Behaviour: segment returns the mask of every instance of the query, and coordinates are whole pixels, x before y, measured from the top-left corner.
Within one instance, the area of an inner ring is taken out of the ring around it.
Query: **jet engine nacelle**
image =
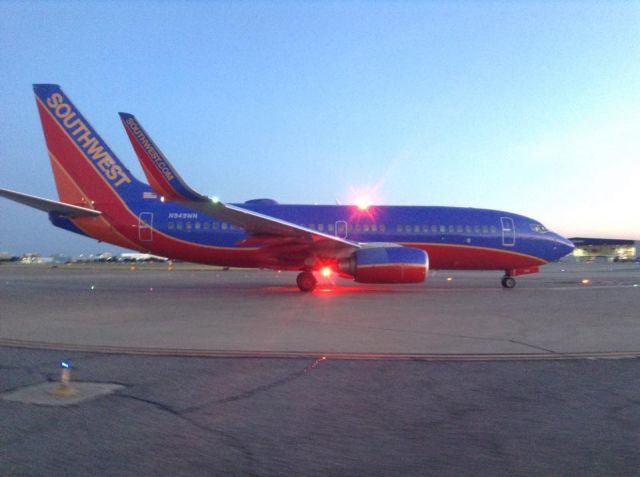
[[[339,266],[339,271],[353,276],[357,282],[364,283],[421,283],[427,278],[429,265],[428,254],[423,250],[415,248],[397,246],[393,247],[369,248],[356,251],[347,259],[340,261]]]

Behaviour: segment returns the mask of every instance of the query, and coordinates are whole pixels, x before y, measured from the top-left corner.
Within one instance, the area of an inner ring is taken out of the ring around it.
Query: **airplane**
[[[574,250],[573,243],[543,226],[539,221],[509,212],[487,209],[433,206],[333,205],[282,205],[271,199],[253,199],[240,204],[231,204],[195,191],[182,178],[132,114],[120,113],[121,120],[149,183],[138,181],[107,145],[57,84],[34,84],[34,92],[59,198],[55,201],[0,188],[0,196],[47,212],[52,225],[135,251],[191,262],[228,267],[258,268],[298,272],[296,282],[300,291],[313,291],[318,282],[317,276],[337,276],[363,283],[422,283],[430,270],[503,270],[501,285],[508,290],[516,285],[515,276],[538,272],[541,265],[557,260]]]

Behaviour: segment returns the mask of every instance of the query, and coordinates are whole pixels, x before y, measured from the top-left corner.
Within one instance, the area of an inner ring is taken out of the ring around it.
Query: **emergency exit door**
[[[153,237],[153,213],[149,212],[143,212],[139,214],[139,223],[138,227],[139,235],[139,240],[143,242],[148,242],[152,241]]]
[[[502,242],[503,246],[515,246],[515,228],[513,219],[509,217],[501,217],[502,231]]]

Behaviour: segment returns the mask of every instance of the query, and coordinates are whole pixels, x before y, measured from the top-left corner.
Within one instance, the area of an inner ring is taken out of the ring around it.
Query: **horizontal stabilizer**
[[[126,113],[119,113],[132,145],[152,188],[160,195],[171,201],[208,201],[208,198],[191,189],[180,176],[133,115]]]
[[[22,204],[47,212],[54,213],[70,217],[93,217],[101,215],[101,212],[96,210],[72,205],[52,200],[42,198],[5,189],[0,188],[0,196],[4,197]]]

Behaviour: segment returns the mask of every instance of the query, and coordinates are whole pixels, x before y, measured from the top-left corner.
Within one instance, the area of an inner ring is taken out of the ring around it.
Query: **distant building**
[[[11,257],[10,261],[18,261],[24,264],[62,264],[66,263],[70,260],[67,256],[60,254],[55,254],[51,256],[43,256],[39,254],[35,253],[27,253],[19,257]],[[0,261],[7,261],[3,259],[3,254],[0,254]]]
[[[575,247],[573,255],[577,260],[586,261],[598,259],[612,261],[631,261],[636,259],[640,250],[640,241],[599,238],[574,237],[569,239],[574,243]]]
[[[53,257],[44,257],[39,254],[33,253],[26,253],[21,257],[21,262],[25,264],[48,264],[53,263]]]

